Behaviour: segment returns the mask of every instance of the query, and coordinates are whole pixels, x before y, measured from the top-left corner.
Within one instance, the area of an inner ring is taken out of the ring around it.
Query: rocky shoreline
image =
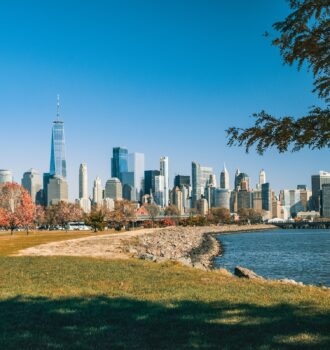
[[[197,268],[204,269],[211,269],[213,266],[213,259],[221,254],[222,250],[221,243],[213,237],[216,234],[223,234],[273,229],[275,227],[268,225],[252,225],[246,226],[230,225],[224,226],[190,227],[171,227],[162,229],[158,229],[140,236],[133,242],[129,242],[128,251],[133,257],[150,261],[161,262],[167,260],[177,261],[183,264]]]

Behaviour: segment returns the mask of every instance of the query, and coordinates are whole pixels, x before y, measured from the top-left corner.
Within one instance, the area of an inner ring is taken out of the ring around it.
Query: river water
[[[266,278],[275,279],[288,278],[305,284],[322,285],[330,287],[330,230],[311,230],[307,229],[299,230],[289,230],[278,229],[270,231],[253,232],[234,234],[225,234],[216,236],[220,241],[224,249],[223,255],[215,258],[215,266],[219,268],[225,268],[232,272],[237,265],[247,268]]]

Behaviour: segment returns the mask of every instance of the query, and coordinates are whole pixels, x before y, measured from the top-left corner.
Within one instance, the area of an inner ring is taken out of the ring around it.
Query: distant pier
[[[277,222],[279,223],[271,222],[273,223],[271,224],[284,229],[330,229],[330,220],[328,221],[323,221],[307,222],[303,221],[291,222]]]

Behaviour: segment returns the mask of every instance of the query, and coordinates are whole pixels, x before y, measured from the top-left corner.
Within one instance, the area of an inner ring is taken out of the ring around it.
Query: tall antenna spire
[[[60,107],[60,97],[58,93],[57,95],[57,114],[56,112],[57,121],[59,121],[60,115],[59,111]]]

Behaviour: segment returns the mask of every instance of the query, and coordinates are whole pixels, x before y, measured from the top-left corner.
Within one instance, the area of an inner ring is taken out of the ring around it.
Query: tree
[[[165,208],[165,216],[176,216],[174,217],[180,216],[180,212],[178,208],[174,205],[170,205]]]
[[[28,235],[29,227],[33,222],[35,214],[35,207],[29,194],[23,187],[15,183],[7,183],[0,185],[0,225],[10,229],[12,235],[15,228],[25,228]]]
[[[45,225],[46,221],[46,216],[45,209],[44,207],[40,205],[36,205],[35,210],[34,223],[35,227],[39,227],[43,225]]]
[[[330,11],[329,0],[289,0],[292,13],[286,17],[284,21],[278,22],[273,25],[274,29],[280,33],[279,37],[274,39],[272,43],[279,48],[285,64],[291,65],[298,63],[298,70],[306,63],[308,68],[314,74],[314,91],[325,103],[325,107],[313,106],[306,115],[296,119],[289,116],[278,118],[274,117],[263,111],[251,115],[256,119],[254,126],[244,129],[237,127],[232,127],[227,130],[228,146],[236,145],[245,147],[246,152],[249,152],[250,148],[255,146],[257,151],[261,156],[267,148],[275,147],[281,153],[290,149],[297,152],[305,146],[313,149],[330,148],[330,39]]]
[[[105,213],[101,210],[93,210],[92,212],[85,216],[85,224],[91,227],[94,231],[95,232],[99,231],[103,231],[106,225],[105,218]]]
[[[60,226],[64,229],[67,229],[68,222],[74,221],[78,221],[82,220],[83,216],[83,212],[79,205],[66,202],[62,201],[58,203],[47,208],[46,213],[46,221],[49,226]]]
[[[250,224],[261,223],[262,221],[262,215],[251,208],[240,208],[237,213],[238,213],[240,220],[240,222],[245,223],[252,223]]]
[[[154,223],[156,218],[159,214],[160,211],[158,206],[154,204],[149,204],[145,206],[146,210],[147,210],[153,225],[154,227]]]
[[[217,223],[221,222],[222,223],[227,223],[229,222],[231,217],[230,214],[230,210],[226,208],[215,208],[211,209],[211,215],[213,216],[213,220]]]
[[[120,201],[116,201],[115,203],[115,207],[114,211],[110,212],[109,211],[108,219],[118,228],[128,225],[130,221],[134,221],[135,219],[135,211],[133,202],[131,202],[126,200],[122,200]]]

